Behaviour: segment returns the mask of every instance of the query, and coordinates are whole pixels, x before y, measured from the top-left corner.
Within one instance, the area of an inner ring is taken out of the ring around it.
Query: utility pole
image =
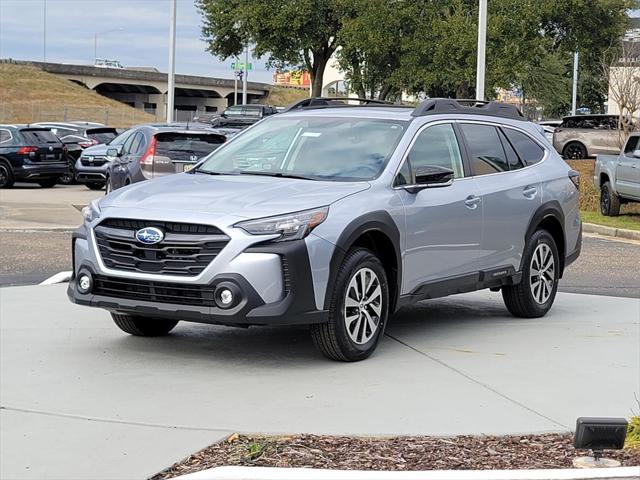
[[[166,118],[168,123],[172,123],[174,118],[174,106],[175,84],[175,58],[176,36],[176,16],[177,0],[171,0],[170,27],[169,61],[168,81],[167,104]]]
[[[476,89],[476,100],[484,100],[485,82],[486,39],[487,19],[487,0],[479,0],[478,38],[477,47],[477,66]]]
[[[577,104],[577,98],[578,76],[579,54],[578,51],[574,52],[573,73],[572,97],[572,105],[571,114],[576,116]]]
[[[242,100],[242,104],[245,105],[247,104],[247,82],[248,72],[249,50],[249,46],[247,42],[245,50],[245,55],[244,72],[243,79]]]
[[[238,73],[237,64],[239,63],[239,59],[237,56],[235,60],[234,77],[234,101],[233,105],[237,105],[238,103]]]
[[[46,62],[46,32],[47,26],[46,28],[47,12],[47,4],[46,0],[43,0],[43,61]]]

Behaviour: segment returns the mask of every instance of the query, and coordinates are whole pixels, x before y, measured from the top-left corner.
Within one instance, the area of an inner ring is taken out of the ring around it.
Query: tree
[[[274,67],[285,67],[304,68],[309,71],[312,83],[312,95],[317,96],[321,95],[324,72],[328,62],[338,45],[337,41],[345,15],[348,11],[344,0],[297,0],[293,1],[267,0],[195,0],[203,19],[202,35],[207,44],[207,51],[223,59],[239,55],[247,43],[254,45],[255,56],[268,56],[268,65]]]

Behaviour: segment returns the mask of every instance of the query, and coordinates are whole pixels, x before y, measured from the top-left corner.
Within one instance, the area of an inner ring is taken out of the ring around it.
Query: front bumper
[[[76,180],[80,183],[102,183],[106,181],[106,177],[109,165],[109,162],[96,166],[87,166],[82,164],[82,160],[78,159],[75,164]]]
[[[247,248],[244,253],[277,255],[281,259],[282,293],[277,300],[266,302],[250,281],[251,276],[247,271],[219,273],[203,284],[164,282],[162,278],[153,280],[133,279],[106,273],[89,256],[77,252],[77,248],[87,249],[87,231],[82,227],[73,234],[72,244],[74,264],[73,268],[74,274],[69,284],[67,292],[69,299],[76,304],[106,309],[111,312],[157,318],[165,318],[203,323],[245,327],[253,325],[298,325],[326,322],[328,317],[327,312],[316,308],[312,275],[307,248],[304,240],[278,243],[265,243]],[[221,284],[232,284],[240,293],[240,300],[232,308],[226,309],[218,307],[213,298],[214,291]],[[77,279],[82,272],[92,275],[92,291],[84,294],[79,291]],[[185,299],[194,300],[194,304],[185,304]],[[171,301],[180,296],[180,301]],[[267,299],[273,300],[272,294]]]

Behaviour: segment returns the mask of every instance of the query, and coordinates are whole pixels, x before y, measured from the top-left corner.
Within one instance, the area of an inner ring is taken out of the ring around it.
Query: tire
[[[339,270],[331,292],[328,322],[311,325],[310,330],[313,342],[323,355],[332,360],[350,362],[364,360],[372,354],[384,332],[388,318],[389,290],[384,267],[378,258],[369,250],[362,248],[356,248],[347,254]],[[368,284],[364,302],[357,300],[362,298],[362,279]],[[380,289],[376,289],[376,282]]]
[[[620,206],[621,204],[620,199],[612,190],[610,182],[606,181],[601,187],[600,209],[603,216],[618,216],[620,212]]]
[[[545,230],[537,230],[531,237],[527,243],[523,264],[522,281],[517,285],[502,287],[502,294],[504,302],[509,312],[515,317],[530,318],[542,317],[548,312],[553,304],[557,292],[560,270],[560,266],[558,250],[555,241],[549,232]],[[539,263],[549,268],[542,270],[542,280],[535,273],[534,269],[540,272]],[[548,254],[550,254],[553,263],[549,264]],[[552,280],[552,286],[548,286]]]
[[[131,335],[149,337],[166,335],[178,324],[178,320],[159,319],[123,314],[112,313],[111,315],[116,325],[123,331]]]
[[[586,147],[582,143],[578,142],[570,142],[563,148],[563,157],[566,159],[586,159],[588,154]]]
[[[57,178],[49,178],[51,179],[47,179],[38,181],[38,184],[43,188],[51,188],[57,185],[59,179]]]
[[[91,182],[85,184],[89,189],[94,190],[101,190],[106,185],[103,183],[99,183]]]
[[[68,172],[60,176],[59,181],[60,184],[66,185],[70,185],[74,183],[74,176],[72,172]]]
[[[14,178],[13,173],[11,168],[8,164],[3,161],[0,161],[0,189],[7,188],[11,188],[14,183]]]
[[[113,190],[113,189],[110,177],[108,176],[107,175],[105,186],[105,196],[112,192]]]

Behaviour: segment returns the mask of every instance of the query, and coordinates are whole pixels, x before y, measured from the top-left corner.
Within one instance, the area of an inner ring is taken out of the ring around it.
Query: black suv
[[[278,113],[275,107],[268,105],[236,105],[228,108],[219,116],[211,119],[211,124],[216,127],[246,127],[251,125],[268,116]]]
[[[58,181],[60,177],[68,172],[69,165],[66,159],[63,143],[49,128],[24,125],[0,125],[0,188],[10,188],[15,181],[35,182],[46,188],[53,187]]]

